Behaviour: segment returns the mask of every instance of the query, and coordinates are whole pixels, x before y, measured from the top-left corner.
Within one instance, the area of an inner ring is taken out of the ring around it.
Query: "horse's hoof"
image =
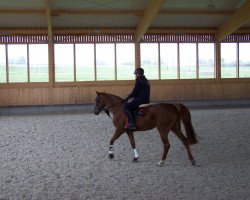
[[[134,163],[138,162],[138,157],[136,158],[135,156],[132,161],[132,162],[136,162]]]
[[[161,167],[165,165],[164,161],[161,161],[157,163],[157,166]]]
[[[109,154],[109,158],[112,159],[114,158],[114,154]]]
[[[195,160],[191,160],[192,167],[193,166],[195,166],[195,162],[196,164]]]

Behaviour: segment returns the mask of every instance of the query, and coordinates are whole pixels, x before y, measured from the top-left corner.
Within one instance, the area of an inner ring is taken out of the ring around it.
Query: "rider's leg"
[[[132,131],[135,131],[136,129],[136,121],[135,117],[133,113],[133,110],[135,110],[137,106],[135,103],[131,102],[128,103],[127,104],[126,102],[124,111],[126,115],[128,118],[129,125],[129,129]]]
[[[129,128],[131,131],[136,130],[136,126],[135,119],[131,111],[127,109],[125,109],[125,113],[128,118]]]

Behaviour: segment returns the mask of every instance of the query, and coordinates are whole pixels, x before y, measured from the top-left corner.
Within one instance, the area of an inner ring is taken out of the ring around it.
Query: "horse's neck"
[[[106,94],[106,105],[110,111],[111,113],[112,111],[113,115],[116,115],[120,113],[120,110],[124,110],[122,109],[123,107],[123,99],[117,96],[110,94]]]
[[[122,98],[119,97],[111,94],[107,94],[105,95],[106,97],[106,104],[107,106],[111,106],[117,103],[122,102]]]

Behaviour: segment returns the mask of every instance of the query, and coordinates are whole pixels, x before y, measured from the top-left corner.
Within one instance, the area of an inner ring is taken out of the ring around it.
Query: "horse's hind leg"
[[[173,128],[172,132],[173,131],[182,142],[186,149],[188,156],[188,157],[194,167],[195,164],[195,161],[191,152],[188,142],[187,138],[185,137],[181,130],[180,124],[178,124]]]
[[[134,154],[133,162],[137,162],[139,157],[138,152],[137,153],[135,142],[133,133],[128,133],[128,137],[132,148],[133,148]]]
[[[170,144],[168,138],[168,134],[170,130],[167,130],[162,128],[158,128],[158,130],[160,134],[161,139],[163,143],[164,150],[162,156],[161,161],[160,161],[156,164],[159,166],[163,166],[165,162],[170,146]]]

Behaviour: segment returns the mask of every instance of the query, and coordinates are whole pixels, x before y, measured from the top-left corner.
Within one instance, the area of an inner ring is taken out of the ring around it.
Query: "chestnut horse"
[[[156,127],[160,134],[161,139],[163,143],[164,149],[161,160],[156,164],[159,166],[163,166],[166,159],[167,155],[170,145],[168,138],[168,133],[171,131],[181,140],[185,147],[188,155],[189,160],[191,161],[192,165],[196,165],[189,146],[190,145],[198,143],[195,134],[191,121],[191,117],[190,112],[186,106],[182,104],[177,104],[159,103],[152,105],[148,106],[145,116],[136,119],[137,131],[146,131],[152,129]],[[124,107],[125,101],[121,98],[112,94],[96,92],[97,96],[95,100],[94,114],[98,115],[102,110],[109,111],[113,114],[113,123],[116,129],[114,134],[110,141],[109,156],[111,159],[114,157],[113,150],[113,145],[116,139],[118,139],[124,132],[128,132],[127,133],[131,146],[134,151],[134,157],[133,161],[137,161],[139,156],[136,147],[133,132],[125,131],[127,130],[124,127],[127,121],[127,117],[124,113]],[[181,129],[181,121],[183,122],[185,129],[187,137],[184,136]]]

